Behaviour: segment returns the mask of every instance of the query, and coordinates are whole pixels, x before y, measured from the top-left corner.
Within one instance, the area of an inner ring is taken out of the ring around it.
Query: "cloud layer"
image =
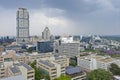
[[[11,0],[11,2],[7,0],[1,0],[0,3],[0,26],[0,36],[3,35],[16,35],[16,12],[19,7],[27,7],[30,14],[30,34],[33,35],[41,35],[41,33],[46,26],[47,26],[50,28],[51,32],[53,35],[58,34],[69,34],[76,35],[87,34],[85,35],[92,34],[111,35],[119,35],[120,33],[120,0],[33,0]]]

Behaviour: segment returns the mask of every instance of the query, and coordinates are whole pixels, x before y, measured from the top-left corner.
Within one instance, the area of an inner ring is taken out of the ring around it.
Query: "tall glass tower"
[[[17,44],[25,44],[29,43],[29,13],[26,8],[19,8],[17,12],[17,16],[16,20],[17,24],[17,37],[16,38]]]

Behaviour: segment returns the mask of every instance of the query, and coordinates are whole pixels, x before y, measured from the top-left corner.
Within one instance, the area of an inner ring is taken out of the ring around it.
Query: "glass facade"
[[[41,53],[53,52],[53,42],[49,41],[44,41],[46,42],[37,42],[37,51]]]

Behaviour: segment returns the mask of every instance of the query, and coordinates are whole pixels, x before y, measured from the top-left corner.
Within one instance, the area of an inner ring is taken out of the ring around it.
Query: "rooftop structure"
[[[70,76],[71,76],[72,79],[70,80],[85,80],[86,78],[86,74],[82,69],[81,71],[80,67],[76,66],[78,67],[74,67],[70,66],[66,68],[66,74]]]

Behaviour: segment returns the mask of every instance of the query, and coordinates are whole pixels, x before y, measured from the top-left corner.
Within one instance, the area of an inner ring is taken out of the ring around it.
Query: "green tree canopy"
[[[108,71],[106,71],[103,69],[98,69],[91,71],[88,75],[88,80],[113,80],[112,74]]]
[[[66,75],[62,75],[56,79],[54,80],[71,80],[71,77]]]
[[[114,75],[119,75],[120,77],[120,67],[117,65],[113,63],[110,65],[109,71],[110,70],[113,74]]]

